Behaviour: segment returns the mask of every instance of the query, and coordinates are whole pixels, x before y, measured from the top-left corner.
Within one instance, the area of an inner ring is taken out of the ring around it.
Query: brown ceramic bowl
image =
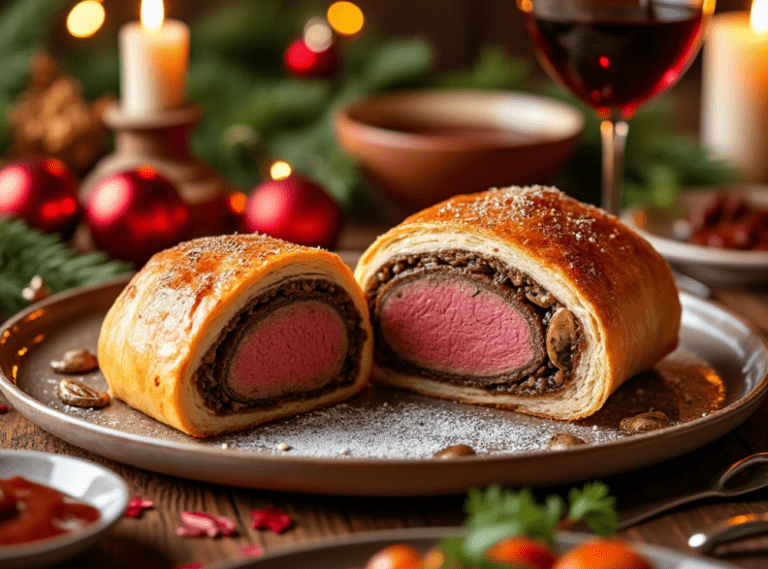
[[[571,106],[545,97],[514,92],[454,90],[424,90],[388,93],[357,101],[338,111],[334,117],[335,134],[341,147],[358,160],[366,176],[383,195],[409,212],[418,210],[454,195],[479,191],[492,187],[546,183],[573,152],[585,124],[582,114]]]

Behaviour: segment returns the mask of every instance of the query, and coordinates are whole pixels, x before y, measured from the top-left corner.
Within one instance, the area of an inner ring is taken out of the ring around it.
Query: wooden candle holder
[[[104,124],[115,132],[115,150],[100,160],[81,184],[81,198],[84,204],[96,183],[104,177],[123,170],[135,169],[144,165],[152,166],[176,187],[182,200],[190,206],[193,227],[195,232],[191,237],[231,232],[226,202],[230,189],[226,181],[208,165],[191,154],[190,139],[193,127],[202,119],[202,111],[199,106],[191,105],[177,109],[163,111],[145,116],[126,115],[116,103],[105,111]]]

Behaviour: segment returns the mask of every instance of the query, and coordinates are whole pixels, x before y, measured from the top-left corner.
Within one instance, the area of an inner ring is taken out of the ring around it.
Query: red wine
[[[636,14],[622,14],[620,19],[612,18],[584,20],[552,19],[544,18],[532,13],[527,14],[527,26],[545,66],[579,98],[597,109],[604,118],[613,110],[618,110],[626,118],[632,115],[640,104],[674,84],[696,52],[700,32],[702,28],[702,12],[687,8],[656,5],[651,17],[638,6]]]

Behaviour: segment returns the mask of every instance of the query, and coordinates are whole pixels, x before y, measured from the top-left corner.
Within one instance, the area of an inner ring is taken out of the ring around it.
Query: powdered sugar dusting
[[[620,224],[614,216],[590,204],[580,202],[555,187],[538,186],[495,188],[468,196],[458,196],[439,205],[425,214],[416,214],[411,221],[444,224],[448,231],[462,231],[462,227],[470,227],[473,231],[486,230],[498,238],[514,242],[535,252],[543,258],[559,258],[568,272],[583,280],[599,279],[604,273],[604,264],[617,252],[632,255],[637,253],[637,247],[643,247],[642,240]]]
[[[257,449],[276,454],[275,440],[290,446],[289,453],[294,456],[317,457],[399,459],[430,459],[436,452],[449,446],[460,444],[469,445],[479,454],[506,454],[546,450],[548,440],[557,433],[566,432],[592,443],[600,443],[626,436],[617,429],[593,430],[591,426],[524,417],[511,412],[424,399],[395,392],[387,394],[390,399],[387,407],[372,399],[364,403],[342,404],[308,413],[283,422],[263,426],[247,434],[222,438],[230,449],[250,450]]]

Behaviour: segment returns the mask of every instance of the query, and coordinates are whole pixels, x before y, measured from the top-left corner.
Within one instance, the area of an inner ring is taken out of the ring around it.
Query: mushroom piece
[[[547,353],[552,363],[560,369],[570,369],[572,361],[571,349],[576,336],[576,322],[575,318],[571,312],[564,308],[560,308],[554,314],[547,328],[546,343]]]

